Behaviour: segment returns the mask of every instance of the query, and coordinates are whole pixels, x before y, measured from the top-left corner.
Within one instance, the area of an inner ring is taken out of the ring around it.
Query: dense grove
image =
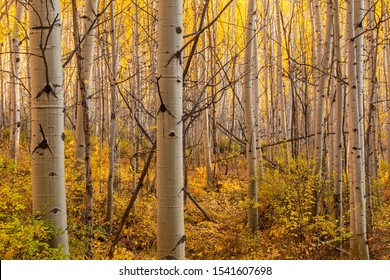
[[[332,206],[332,187],[326,180],[323,184],[322,215],[313,218],[310,213],[312,202],[312,188],[315,183],[315,177],[309,163],[304,159],[291,160],[290,165],[282,167],[265,163],[265,175],[259,186],[259,202],[257,206],[260,214],[259,231],[252,236],[247,229],[247,214],[245,158],[240,152],[226,151],[220,155],[218,185],[216,189],[208,188],[204,167],[191,163],[188,170],[188,192],[198,205],[197,207],[188,196],[185,203],[186,259],[349,259],[349,249],[348,214],[346,206],[344,212],[345,230],[342,241],[338,239]],[[47,242],[54,233],[52,226],[32,215],[30,156],[26,136],[22,137],[21,156],[17,163],[6,156],[8,145],[6,131],[1,140],[0,165],[0,259],[61,259],[68,258],[58,249],[49,248]],[[126,222],[113,255],[113,259],[156,259],[156,202],[153,163],[149,168],[147,179]],[[84,186],[76,182],[77,173],[74,169],[73,157],[74,133],[69,130],[66,134],[66,179],[69,235],[70,241],[70,259],[86,259],[86,227],[82,217]],[[93,138],[94,216],[94,235],[93,250],[95,259],[107,259],[114,236],[107,236],[105,220],[107,195],[107,149],[100,150],[98,140]],[[380,186],[381,184],[383,205],[381,209],[375,208],[375,233],[369,237],[370,256],[374,259],[390,259],[390,206],[389,165],[381,161]],[[128,155],[133,153],[125,147],[132,147],[122,140],[121,145],[121,161],[115,181],[114,234],[115,236],[121,219],[133,192],[132,185],[132,174]],[[341,255],[335,248],[339,242],[343,243]],[[345,189],[344,204],[348,206],[348,195]],[[201,212],[198,206],[206,213],[210,220]],[[141,159],[139,173],[143,165]]]

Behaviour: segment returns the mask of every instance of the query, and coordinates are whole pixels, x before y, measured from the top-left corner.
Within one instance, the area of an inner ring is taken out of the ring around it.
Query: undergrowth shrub
[[[66,258],[60,248],[50,248],[49,243],[52,238],[56,233],[51,224],[45,221],[39,220],[33,217],[31,207],[31,196],[30,171],[22,164],[16,165],[15,161],[4,158],[0,155],[0,183],[1,181],[0,193],[0,259],[62,259]]]

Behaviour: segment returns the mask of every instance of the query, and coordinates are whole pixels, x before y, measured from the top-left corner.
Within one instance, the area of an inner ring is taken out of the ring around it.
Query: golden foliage
[[[185,204],[186,255],[187,259],[337,259],[341,257],[334,247],[340,240],[338,239],[330,201],[322,199],[322,216],[311,217],[310,210],[313,202],[312,191],[318,184],[309,163],[304,159],[291,160],[290,165],[283,170],[270,166],[265,168],[265,176],[259,183],[259,231],[254,235],[250,234],[247,228],[247,208],[244,158],[237,154],[229,160],[231,168],[227,175],[218,175],[218,189],[208,188],[204,167],[190,168],[189,175],[188,191],[211,219],[210,222],[188,197]],[[28,150],[23,146],[20,161],[17,163],[0,155],[0,194],[2,198],[0,202],[0,258],[5,259],[60,259],[64,258],[59,249],[50,248],[48,242],[54,233],[50,225],[34,218],[31,214],[31,192],[29,158]],[[113,255],[113,259],[156,259],[156,200],[154,183],[149,183],[148,187],[143,188],[126,222],[119,242]],[[73,152],[74,140],[72,134],[67,132],[66,143],[66,174],[70,259],[85,259],[87,248],[87,228],[83,219],[84,203],[84,184],[77,181],[78,173],[73,167]],[[112,240],[106,231],[106,206],[107,149],[99,150],[98,139],[93,138],[94,203],[94,233],[93,250],[95,259],[107,259]],[[369,240],[373,258],[378,259],[390,259],[389,233],[390,223],[389,209],[388,166],[382,162],[380,180],[375,188],[381,187],[383,206],[380,210],[375,205],[375,217],[380,215],[381,219],[375,219],[376,232]],[[120,188],[115,188],[113,232],[117,232],[122,216],[133,193],[131,165],[124,155],[132,154],[131,145],[122,145],[120,155],[124,157],[120,166]],[[329,197],[329,182],[322,182],[323,198]],[[347,253],[349,235],[347,229],[343,235],[343,248]],[[154,174],[154,165],[149,170],[149,182],[153,181]],[[141,170],[143,164],[142,156],[139,161]],[[349,213],[345,212],[345,222]],[[99,153],[103,154],[101,163]],[[342,258],[349,258],[346,253]],[[222,163],[218,168],[224,168]]]

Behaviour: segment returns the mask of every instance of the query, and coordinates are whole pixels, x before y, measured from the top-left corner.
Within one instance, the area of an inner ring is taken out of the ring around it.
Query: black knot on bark
[[[44,92],[48,93],[47,94],[51,92],[52,90],[52,88],[50,84],[46,84],[44,88]]]

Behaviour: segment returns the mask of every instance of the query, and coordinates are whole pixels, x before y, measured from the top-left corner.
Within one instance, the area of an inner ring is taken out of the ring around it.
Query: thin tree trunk
[[[10,155],[13,159],[18,160],[19,154],[19,143],[21,126],[20,105],[20,58],[21,60],[20,53],[20,28],[23,15],[24,5],[23,1],[16,1],[16,14],[14,19],[13,32],[11,42],[12,40],[11,65],[12,69],[11,78],[11,86],[10,99],[11,103],[10,108]]]
[[[360,108],[361,110],[360,101],[362,92],[359,87],[362,87],[362,83],[359,84],[360,76],[363,72],[359,69],[362,65],[356,62],[362,58],[357,55],[361,52],[362,44],[355,39],[354,27],[358,23],[362,23],[363,18],[355,15],[362,14],[361,5],[353,5],[360,1],[347,2],[347,32],[346,36],[348,51],[348,81],[349,97],[348,101],[349,113],[349,126],[348,132],[350,139],[350,158],[352,170],[349,172],[350,176],[350,186],[351,216],[350,225],[353,236],[356,240],[357,251],[353,247],[351,252],[353,258],[365,259],[369,259],[368,245],[366,231],[366,214],[364,194],[365,189],[364,166],[364,140],[362,143],[361,132],[363,119],[361,117]],[[355,49],[360,50],[355,53]]]
[[[258,180],[257,175],[257,163],[256,142],[256,138],[254,122],[254,108],[253,91],[254,75],[253,71],[254,61],[254,43],[256,24],[256,14],[257,12],[255,0],[248,0],[245,38],[245,42],[246,50],[245,48],[244,68],[243,87],[245,118],[246,145],[247,161],[248,183],[248,188],[247,190],[249,202],[248,217],[248,222],[249,228],[252,233],[256,232],[258,228],[258,210],[257,205],[258,200],[257,189]]]
[[[367,142],[366,157],[366,192],[368,227],[368,234],[372,235],[374,232],[374,216],[372,198],[372,188],[378,179],[378,158],[377,141],[378,143],[377,134],[377,108],[378,104],[377,89],[377,79],[376,75],[377,69],[378,39],[375,28],[375,10],[369,10],[367,16],[369,32],[367,34],[367,44],[369,56],[368,61],[366,64],[368,69],[368,92],[369,96],[368,117],[368,125],[366,135],[366,144]],[[370,0],[366,0],[368,8],[376,9],[374,3]]]
[[[203,143],[204,155],[206,170],[206,176],[209,189],[214,187],[214,176],[212,168],[211,157],[212,147],[211,149],[210,133],[209,110],[207,106],[202,112],[203,128],[203,134],[202,132],[203,139]],[[202,70],[203,75],[201,77],[201,89],[206,91],[205,98],[206,107],[210,99],[209,97],[208,90],[206,86],[206,80],[208,79],[207,72],[208,74],[207,59],[207,51],[205,54],[205,58],[202,64],[204,68]],[[205,49],[206,45],[205,39],[207,37],[203,36],[202,49]]]
[[[322,38],[322,24],[320,18],[321,13],[319,0],[315,0],[315,14],[317,27],[316,32],[318,36],[317,42],[324,42],[324,45],[317,45],[317,53],[318,63],[316,66],[318,69],[318,86],[316,86],[315,98],[317,101],[316,108],[315,125],[314,156],[316,163],[316,173],[318,181],[318,186],[314,194],[315,203],[313,211],[313,215],[315,216],[319,214],[319,206],[321,189],[320,189],[322,178],[322,173],[324,150],[325,118],[324,120],[325,111],[326,91],[326,87],[329,77],[328,73],[330,62],[331,43],[332,35],[333,7],[332,1],[327,1],[326,12],[327,15],[326,28],[324,40]]]
[[[117,42],[116,35],[115,17],[114,5],[115,1],[112,1],[110,5],[111,36],[112,52],[112,69],[111,92],[111,119],[110,123],[109,146],[109,163],[108,186],[108,197],[106,221],[108,222],[108,234],[111,234],[112,230],[113,204],[114,175],[115,161],[115,154],[116,146],[115,148],[116,132],[116,124],[117,90],[117,84],[116,86],[118,71]]]
[[[283,74],[283,67],[282,40],[282,28],[281,19],[282,15],[280,7],[280,1],[276,0],[275,3],[276,11],[275,16],[276,20],[277,54],[276,77],[276,90],[277,94],[276,99],[277,99],[276,110],[277,120],[276,124],[277,128],[277,139],[287,139],[286,114],[285,105],[286,99],[284,91]],[[284,154],[284,163],[288,166],[289,158],[289,150],[286,143],[286,146],[283,152]]]
[[[77,96],[76,97],[76,124],[75,135],[74,158],[75,169],[79,174],[76,179],[76,180],[80,182],[85,182],[85,146],[84,123],[84,119],[83,96],[83,86],[84,82],[81,76],[82,70],[82,60],[80,42],[80,30],[78,22],[79,17],[78,13],[77,4],[77,0],[72,0],[73,31],[74,43],[76,49],[77,69],[77,77],[78,81],[76,87]]]
[[[256,32],[253,39],[253,60],[254,65],[253,70],[253,89],[254,107],[253,111],[254,116],[255,136],[256,136],[255,143],[257,153],[256,153],[260,179],[263,179],[264,175],[264,171],[262,161],[261,138],[261,120],[260,116],[261,106],[260,100],[259,77],[259,72],[258,49],[258,37]]]
[[[336,64],[335,63],[336,77],[336,88],[334,109],[335,113],[335,122],[334,126],[335,135],[333,144],[334,162],[334,172],[333,176],[334,188],[334,199],[335,217],[338,227],[338,236],[340,240],[338,247],[340,252],[342,252],[342,239],[343,219],[342,221],[343,213],[343,207],[342,203],[343,199],[342,195],[343,179],[342,169],[343,135],[343,116],[344,86],[342,80],[343,79],[342,64],[340,26],[340,16],[339,0],[333,0],[334,18],[333,17],[334,26],[334,43],[333,47],[334,51]]]
[[[80,173],[78,178],[81,182],[86,180],[86,170],[85,166],[86,150],[86,140],[84,128],[84,122],[89,121],[90,117],[89,112],[87,116],[87,120],[85,120],[85,107],[90,108],[93,90],[93,77],[92,79],[93,68],[95,32],[97,13],[98,0],[85,0],[85,7],[84,14],[82,17],[82,27],[85,38],[80,50],[75,53],[78,61],[79,81],[79,88],[77,102],[76,130],[75,135],[75,148],[74,152],[75,162],[75,166]],[[75,44],[79,44],[80,36],[77,36],[79,31],[78,26],[77,3],[73,0],[72,3],[73,7],[75,42]]]

